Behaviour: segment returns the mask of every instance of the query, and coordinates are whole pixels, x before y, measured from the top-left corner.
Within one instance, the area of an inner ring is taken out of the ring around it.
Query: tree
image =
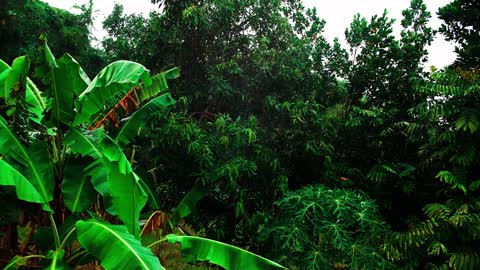
[[[60,53],[60,50],[68,51],[84,65],[88,74],[96,74],[105,63],[103,57],[102,52],[98,49],[92,47],[90,43],[91,39],[89,28],[92,24],[93,17],[92,10],[92,2],[77,8],[81,11],[79,15],[72,14],[67,11],[49,6],[48,4],[41,1],[32,1],[22,0],[18,1],[4,0],[0,10],[0,19],[1,23],[0,32],[0,57],[10,63],[17,55],[26,54],[32,57],[35,55],[38,44],[38,37],[42,34],[48,37],[50,43],[54,49],[54,53]]]
[[[330,47],[321,35],[325,23],[316,16],[316,10],[307,10],[297,1],[247,1],[163,1],[162,11],[151,13],[148,20],[133,16],[123,16],[121,7],[117,7],[103,25],[110,33],[104,43],[105,48],[114,55],[147,59],[146,66],[155,71],[165,61],[170,61],[181,68],[183,77],[176,86],[177,95],[186,96],[191,103],[191,112],[228,113],[235,117],[239,115],[248,117],[249,114],[262,115],[262,100],[268,95],[275,95],[281,97],[319,95],[315,90],[331,83],[329,75],[323,68],[325,51]],[[289,19],[294,20],[291,25]]]
[[[412,267],[417,267],[422,260],[424,265],[434,265],[438,267],[447,267],[455,269],[474,269],[479,267],[479,255],[477,251],[480,244],[477,231],[479,219],[478,194],[479,175],[476,169],[480,161],[477,152],[479,144],[476,134],[479,126],[478,117],[478,75],[476,71],[466,71],[459,69],[433,72],[431,81],[419,87],[418,91],[426,94],[430,97],[423,103],[418,104],[412,111],[417,115],[417,121],[409,124],[409,129],[413,140],[420,141],[424,144],[419,148],[419,153],[422,160],[418,167],[424,173],[430,170],[435,172],[437,181],[443,184],[436,186],[433,201],[422,208],[427,220],[415,222],[410,229],[397,235],[397,249],[405,253],[397,258],[402,260]],[[421,258],[414,253],[428,254]],[[422,138],[417,134],[425,134]]]
[[[477,16],[480,10],[480,4],[478,1],[456,0],[439,9],[438,14],[440,18],[444,21],[439,31],[446,36],[447,40],[454,41],[458,44],[456,51],[458,55],[458,59],[454,65],[466,68],[474,68],[479,66],[480,60],[480,35],[479,31],[480,27]]]
[[[335,163],[346,164],[338,167],[347,179],[351,179],[355,186],[369,193],[373,197],[382,201],[380,206],[387,216],[387,221],[394,226],[402,227],[405,221],[402,216],[416,210],[423,202],[407,199],[417,194],[412,191],[425,192],[429,184],[422,182],[423,177],[416,175],[415,165],[418,161],[417,156],[410,154],[418,149],[418,145],[412,144],[404,132],[404,122],[412,119],[408,109],[426,98],[415,91],[416,85],[425,78],[422,65],[426,60],[427,52],[425,48],[432,40],[433,30],[426,25],[430,16],[423,1],[412,1],[410,7],[403,11],[401,39],[394,38],[392,26],[393,20],[388,19],[386,11],[380,16],[373,16],[370,21],[357,15],[345,33],[350,47],[351,60],[344,62],[345,66],[340,66],[341,74],[348,76],[344,98],[344,102],[339,104],[344,127],[339,128],[338,133],[342,138],[333,144],[338,159]]]

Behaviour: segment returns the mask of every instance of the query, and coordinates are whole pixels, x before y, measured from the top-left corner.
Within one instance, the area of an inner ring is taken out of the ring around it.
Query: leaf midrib
[[[91,224],[99,226],[103,228],[109,232],[113,235],[119,240],[131,251],[141,264],[146,270],[150,270],[150,269],[142,259],[128,243],[119,235],[114,231],[108,227],[100,223],[94,223],[92,222]]]
[[[8,133],[15,142],[18,147],[21,151],[23,155],[33,172],[35,177],[34,177],[36,181],[41,189],[41,193],[44,198],[46,202],[49,202],[48,195],[46,189],[43,182],[40,180],[42,180],[36,168],[28,154],[23,146],[18,140],[16,137],[6,125],[2,122],[0,122],[5,129],[6,129]]]

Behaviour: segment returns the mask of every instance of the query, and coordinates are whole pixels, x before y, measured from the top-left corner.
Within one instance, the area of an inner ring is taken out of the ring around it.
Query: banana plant
[[[53,244],[51,249],[44,254],[15,256],[3,269],[16,269],[32,260],[36,260],[47,269],[70,269],[77,261],[89,256],[98,259],[105,269],[163,269],[159,259],[154,255],[149,246],[141,246],[139,216],[148,199],[154,196],[133,169],[131,163],[122,150],[132,142],[152,113],[164,107],[172,105],[176,102],[167,91],[168,87],[167,81],[179,77],[179,70],[175,68],[152,76],[143,65],[129,61],[117,61],[107,66],[91,80],[73,57],[67,54],[58,59],[53,55],[45,40],[41,36],[40,56],[36,60],[33,76],[41,87],[37,87],[29,77],[31,60],[25,56],[16,58],[11,66],[0,60],[0,185],[10,187],[20,200],[39,205],[50,222]],[[241,249],[207,239],[171,235],[164,239],[172,243],[180,242],[187,261],[208,261],[230,269],[285,269],[280,265]],[[184,207],[177,214],[178,218],[184,217],[190,210]]]

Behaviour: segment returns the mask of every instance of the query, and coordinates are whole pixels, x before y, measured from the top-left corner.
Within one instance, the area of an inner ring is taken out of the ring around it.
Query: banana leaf
[[[65,142],[73,153],[92,157],[95,161],[84,169],[92,178],[92,183],[95,188],[102,196],[107,203],[111,205],[109,212],[114,215],[118,215],[120,219],[135,236],[139,236],[140,228],[139,222],[140,212],[147,202],[147,195],[141,186],[134,174],[130,164],[118,144],[100,129],[84,134],[77,129],[71,129],[69,133],[65,136]]]
[[[104,134],[103,129],[98,129],[91,132],[87,132],[83,133],[77,129],[73,128],[65,135],[64,142],[69,148],[68,152],[79,155],[83,157],[89,157],[93,158],[93,162],[91,163],[83,169],[84,173],[91,177],[91,182],[96,190],[102,196],[105,207],[108,212],[113,215],[117,215],[117,214],[112,204],[109,186],[109,166],[110,164],[103,154],[100,146],[97,142],[103,138]]]
[[[0,160],[0,185],[7,186],[14,186],[18,199],[23,200],[29,202],[42,204],[45,211],[52,211],[48,205],[48,204],[42,196],[28,180],[19,172],[9,164],[3,160]]]
[[[3,92],[1,96],[5,98],[7,105],[11,105],[15,103],[15,99],[11,99],[12,92],[19,91],[21,88],[26,86],[26,82],[27,76],[30,66],[30,61],[27,56],[23,56],[16,58],[13,62],[12,67],[7,75],[6,75],[4,83]]]
[[[73,120],[75,115],[73,103],[74,103],[74,97],[78,95],[85,90],[90,82],[91,81],[75,59],[68,54],[66,54],[57,61],[44,40],[42,47],[43,53],[41,59],[42,64],[36,68],[36,76],[42,78],[44,82],[48,87],[44,94],[52,101],[51,114],[50,120],[56,123],[62,122],[69,125]]]
[[[72,213],[78,213],[83,212],[89,208],[95,201],[96,197],[96,193],[90,180],[88,175],[83,171],[84,166],[73,162],[69,162],[66,166],[64,170],[64,178],[61,186],[62,196],[67,207]]]
[[[156,210],[160,209],[160,207],[157,201],[155,193],[152,190],[147,183],[138,176],[139,175],[134,174],[137,180],[142,187],[143,189],[146,193],[148,197],[148,203],[151,208]]]
[[[0,116],[0,154],[4,156],[5,160],[11,164],[12,161],[21,166],[26,178],[32,184],[42,197],[45,202],[49,202],[53,199],[54,187],[54,181],[52,168],[45,142],[40,142],[33,144],[30,148],[25,147],[9,128],[5,119]]]
[[[206,261],[220,266],[228,270],[245,270],[243,269],[253,270],[286,269],[286,268],[272,261],[237,247],[216,241],[204,238],[192,236],[182,236],[171,234],[166,236],[167,240],[171,243],[181,243],[181,248],[182,256],[187,262],[194,263],[202,261]]]
[[[169,70],[162,72],[152,77],[152,83],[148,85],[144,84],[140,85],[141,89],[139,96],[140,102],[150,99],[165,91],[169,88],[167,82],[168,80],[177,78],[181,75],[178,68],[174,68]]]
[[[161,265],[159,259],[154,255],[150,249],[141,245],[141,242],[128,232],[127,228],[121,225],[114,225],[108,224],[95,220],[89,220],[85,221],[78,221],[76,224],[78,239],[81,245],[100,260],[103,267],[107,270],[129,270],[134,269],[151,270],[164,269]]]
[[[206,188],[199,186],[195,186],[183,199],[175,209],[173,213],[172,220],[172,224],[176,224],[183,218],[191,214],[195,209],[197,202],[206,196],[208,192]]]
[[[41,123],[46,105],[41,95],[41,93],[28,77],[24,77],[28,71],[28,58],[24,57],[15,58],[13,69],[6,63],[0,59],[0,98],[4,98],[6,104],[15,105],[16,103],[10,96],[12,89],[21,85],[26,85],[25,100],[27,104],[27,109],[30,113],[30,119],[37,123]]]
[[[175,101],[168,92],[152,100],[133,113],[123,125],[116,137],[116,141],[122,144],[127,144],[133,141],[138,132],[145,123],[145,121],[151,117],[153,113],[165,107],[175,104]]]
[[[149,74],[147,69],[143,65],[129,61],[117,61],[104,68],[93,80],[75,101],[75,108],[78,112],[74,121],[74,125],[78,125],[84,123],[92,123],[94,116],[103,111],[107,111],[114,107],[129,90],[139,85],[141,81],[144,85],[149,86],[152,84],[152,79]]]

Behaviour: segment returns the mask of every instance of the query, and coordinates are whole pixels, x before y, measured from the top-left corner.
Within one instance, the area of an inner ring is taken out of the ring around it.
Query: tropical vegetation
[[[159,8],[146,16],[127,14],[118,3],[102,24],[107,36],[95,41],[90,32],[95,16],[95,0],[77,8],[76,15],[38,0],[0,0],[0,238],[0,264],[5,269],[391,269],[439,269],[472,270],[480,268],[480,124],[479,3],[471,0],[453,0],[436,12],[443,24],[436,30],[429,23],[432,17],[423,0],[413,0],[403,11],[398,35],[387,11],[368,19],[357,13],[345,33],[345,43],[324,38],[325,23],[314,8],[306,8],[300,0],[152,0]],[[456,44],[457,61],[446,67],[427,67],[428,48],[439,35]]]

